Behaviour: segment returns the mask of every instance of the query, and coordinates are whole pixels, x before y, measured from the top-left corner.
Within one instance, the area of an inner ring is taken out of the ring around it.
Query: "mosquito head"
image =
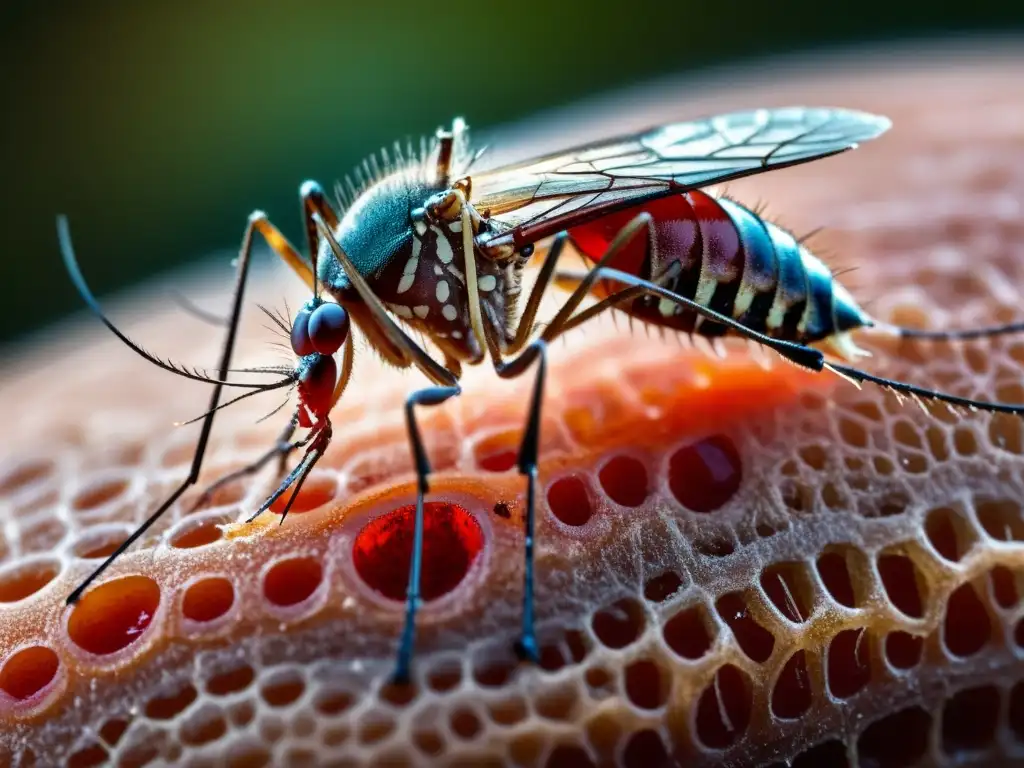
[[[294,353],[301,358],[318,354],[322,356],[332,356],[340,349],[349,335],[350,327],[350,320],[347,310],[338,304],[317,299],[309,301],[298,311],[291,327],[291,343]]]
[[[300,358],[296,366],[295,375],[300,404],[299,413],[300,426],[310,427],[326,419],[332,405],[333,395],[338,376],[337,364],[333,356],[315,353]]]

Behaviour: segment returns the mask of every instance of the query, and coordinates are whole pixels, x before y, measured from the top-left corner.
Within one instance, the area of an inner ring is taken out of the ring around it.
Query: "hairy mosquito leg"
[[[207,487],[189,509],[193,511],[206,504],[218,490],[235,481],[252,475],[259,471],[276,457],[279,459],[278,476],[284,475],[287,458],[293,452],[302,446],[303,442],[292,442],[291,439],[298,425],[298,412],[296,412],[277,438],[273,446],[252,463],[222,476]]]
[[[414,533],[409,580],[406,598],[406,614],[392,681],[397,684],[409,683],[415,643],[415,620],[421,597],[420,593],[423,549],[424,505],[425,496],[429,489],[428,477],[432,470],[422,440],[415,413],[415,406],[433,406],[438,405],[461,393],[461,388],[456,385],[429,387],[412,393],[406,400],[405,407],[407,426],[417,477],[417,494],[414,523]]]
[[[188,476],[148,518],[144,521],[88,576],[81,582],[67,598],[67,604],[76,603],[90,584],[104,572],[113,562],[148,530],[178,499],[186,490],[198,480],[220,398],[224,387],[224,383],[217,383],[213,387],[207,415],[203,420]],[[254,213],[250,217],[244,232],[236,270],[236,278],[229,324],[218,366],[218,379],[226,379],[229,370],[241,314],[245,285],[249,270],[254,231],[265,216],[261,213]],[[59,219],[59,231],[65,263],[80,292],[94,310],[98,310],[98,305],[82,279],[71,245],[66,219]]]

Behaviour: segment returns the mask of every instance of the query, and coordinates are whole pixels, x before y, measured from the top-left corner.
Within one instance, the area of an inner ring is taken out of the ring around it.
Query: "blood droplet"
[[[426,601],[436,599],[454,590],[466,575],[484,544],[483,532],[474,516],[460,506],[443,502],[427,502],[424,506],[423,563],[421,574],[421,596]],[[408,505],[394,510],[367,523],[357,535],[353,548],[353,560],[360,577],[372,588],[386,597],[396,601],[405,599],[410,574],[415,522],[415,505]]]

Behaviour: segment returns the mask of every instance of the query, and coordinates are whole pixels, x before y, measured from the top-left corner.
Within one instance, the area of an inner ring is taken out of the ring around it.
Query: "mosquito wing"
[[[493,231],[483,239],[486,244],[514,243],[521,246],[620,209],[629,207],[651,199],[840,153],[885,132],[891,124],[888,118],[846,109],[790,107],[729,113],[695,121],[666,125],[639,133],[589,144],[570,150],[472,176],[471,201],[477,211],[489,216]]]

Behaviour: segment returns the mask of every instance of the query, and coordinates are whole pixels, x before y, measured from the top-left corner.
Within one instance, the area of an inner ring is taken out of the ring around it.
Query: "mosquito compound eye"
[[[291,335],[291,345],[295,354],[300,357],[304,357],[314,353],[316,351],[310,338],[309,327],[310,317],[312,313],[306,309],[302,309],[296,315],[292,324]]]
[[[332,355],[337,352],[348,336],[350,328],[350,320],[347,311],[339,305],[334,303],[323,303],[313,311],[308,320],[308,336],[314,349],[322,355]]]

